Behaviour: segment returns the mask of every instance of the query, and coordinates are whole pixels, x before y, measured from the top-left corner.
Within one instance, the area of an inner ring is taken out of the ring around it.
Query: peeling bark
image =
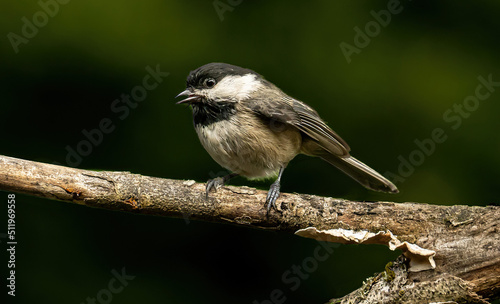
[[[298,230],[295,234],[305,237],[313,238],[319,241],[325,241],[346,244],[379,244],[388,246],[393,251],[397,249],[402,250],[404,255],[408,260],[408,272],[417,272],[437,268],[433,257],[435,256],[436,252],[432,250],[422,248],[415,244],[401,241],[389,231],[385,232],[381,230],[377,233],[370,232],[365,230],[361,231],[357,231],[341,229],[318,230],[313,227]]]
[[[144,176],[127,172],[95,171],[84,170],[0,156],[0,190],[18,192],[93,207],[160,216],[178,217],[248,226],[257,228],[279,230],[292,233],[310,227],[318,230],[341,229],[354,232],[391,233],[402,243],[406,242],[434,252],[435,269],[416,272],[408,272],[408,260],[403,255],[376,277],[367,279],[364,286],[341,299],[333,300],[329,303],[416,303],[429,302],[486,303],[486,299],[500,299],[500,207],[442,206],[414,203],[370,202],[357,202],[340,199],[301,194],[282,193],[278,201],[279,212],[273,210],[267,218],[264,200],[267,192],[246,187],[223,187],[205,199],[205,184]]]

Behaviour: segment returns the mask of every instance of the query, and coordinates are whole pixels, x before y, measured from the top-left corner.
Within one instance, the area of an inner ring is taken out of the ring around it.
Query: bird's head
[[[264,81],[262,77],[254,71],[225,63],[209,63],[191,71],[187,78],[187,82],[186,89],[175,97],[184,96],[188,97],[176,103],[178,104],[187,103],[193,105],[202,106],[203,104],[224,103],[235,103],[249,98],[253,92],[257,91],[263,87]]]

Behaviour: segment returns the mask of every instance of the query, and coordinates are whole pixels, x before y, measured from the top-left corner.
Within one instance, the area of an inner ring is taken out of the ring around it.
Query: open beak
[[[192,93],[188,88],[177,95],[176,98],[177,98],[180,96],[188,96],[188,97],[182,100],[177,102],[176,104],[190,103],[194,101],[199,100],[201,97]]]

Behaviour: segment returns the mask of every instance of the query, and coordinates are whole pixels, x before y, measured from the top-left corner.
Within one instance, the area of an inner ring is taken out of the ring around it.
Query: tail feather
[[[376,191],[394,193],[398,193],[399,191],[395,185],[376,171],[360,161],[351,156],[344,158],[327,153],[319,157],[336,167],[367,188]]]

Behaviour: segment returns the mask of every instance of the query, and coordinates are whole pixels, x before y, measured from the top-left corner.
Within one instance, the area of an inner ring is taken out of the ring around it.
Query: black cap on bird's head
[[[227,76],[243,76],[248,74],[252,74],[258,77],[262,77],[252,70],[225,63],[209,63],[191,71],[187,78],[186,86],[188,88],[175,97],[184,96],[189,96],[185,99],[177,102],[177,104],[194,102],[199,100],[200,96],[194,93],[195,90],[211,89],[218,83]]]
[[[248,74],[252,74],[259,75],[252,70],[225,63],[209,63],[198,68],[190,72],[190,74],[188,75],[186,83],[187,87],[204,87],[204,79],[211,78],[218,82],[223,78],[228,75],[238,75],[242,76]]]

